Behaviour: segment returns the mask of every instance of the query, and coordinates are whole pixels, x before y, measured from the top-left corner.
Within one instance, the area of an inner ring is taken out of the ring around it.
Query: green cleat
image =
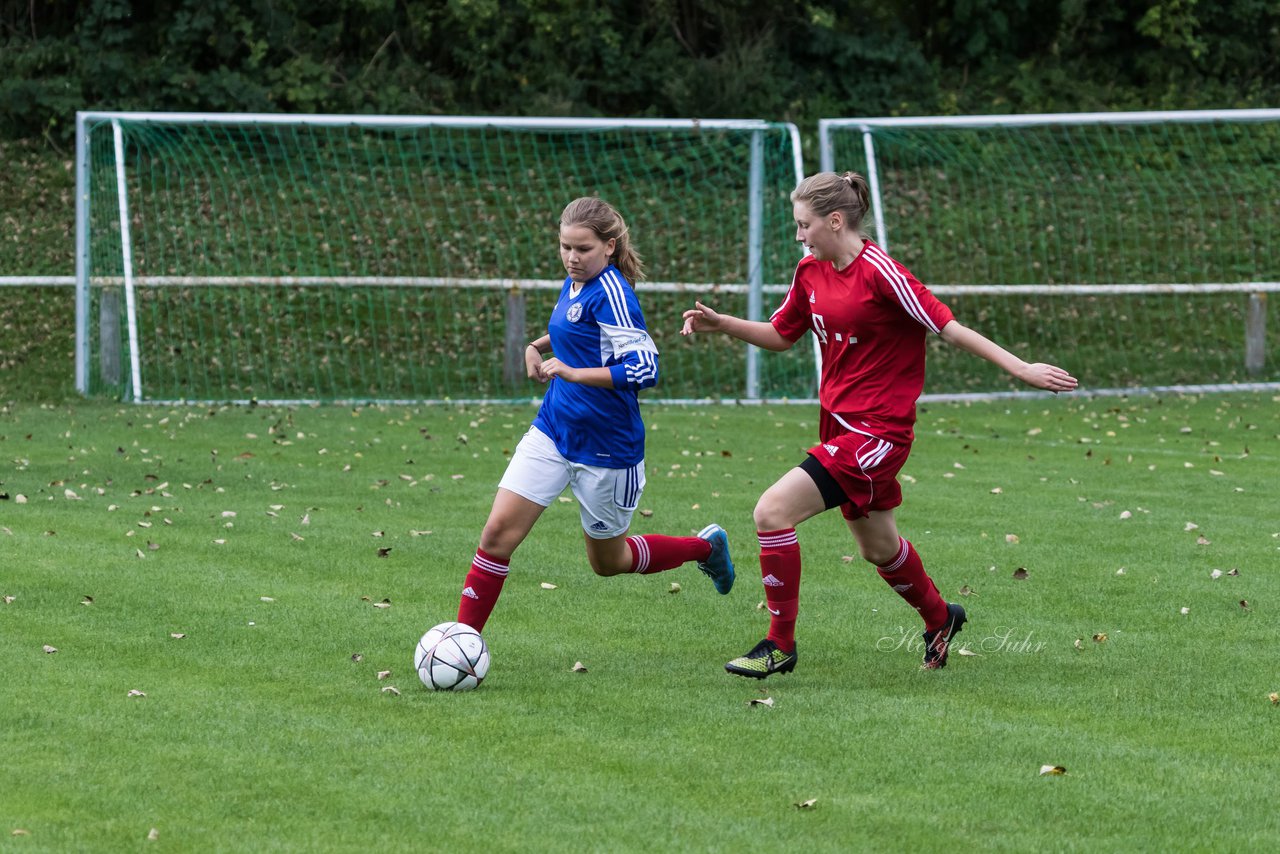
[[[754,678],[762,679],[774,673],[788,673],[794,669],[798,656],[795,650],[789,653],[781,651],[774,642],[764,638],[751,651],[726,663],[725,668],[728,673]]]

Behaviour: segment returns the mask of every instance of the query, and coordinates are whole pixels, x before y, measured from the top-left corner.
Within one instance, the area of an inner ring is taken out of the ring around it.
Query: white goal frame
[[[644,282],[641,290],[699,293],[711,288],[719,292],[747,294],[748,317],[762,319],[764,293],[785,293],[790,284],[763,283],[764,132],[783,127],[790,139],[795,182],[803,178],[800,133],[794,124],[751,119],[623,119],[460,116],[422,116],[82,111],[76,113],[76,270],[75,388],[82,394],[89,394],[92,357],[89,324],[91,284],[123,285],[132,401],[144,403],[144,378],[141,364],[135,290],[140,286],[253,285],[257,284],[350,286],[369,285],[412,288],[467,287],[495,290],[558,290],[563,280],[465,279],[430,277],[314,277],[242,276],[236,277],[134,276],[121,122],[177,124],[245,124],[406,129],[429,127],[546,130],[598,130],[631,128],[643,130],[754,130],[748,173],[748,281],[736,283]],[[89,278],[90,149],[87,129],[91,122],[112,124],[115,143],[116,192],[121,234],[123,276]],[[745,347],[746,377],[743,400],[760,402],[758,348]],[[380,400],[375,403],[438,403],[447,401],[425,400]],[[492,399],[468,400],[449,397],[448,403],[493,403]],[[649,402],[687,403],[704,401],[655,399]],[[260,401],[256,403],[308,403],[313,401]],[[160,404],[186,402],[148,400]]]
[[[1135,124],[1233,122],[1280,122],[1280,109],[1247,109],[1239,110],[1151,111],[857,118],[824,118],[819,121],[819,157],[822,171],[836,171],[832,131],[850,129],[861,132],[876,238],[885,251],[891,252],[891,226],[885,221],[883,197],[877,168],[875,130],[883,128],[959,128],[1024,127],[1059,125]],[[1280,292],[1280,281],[1240,281],[1209,283],[1035,285],[1031,284],[982,284],[930,285],[930,289],[939,296],[971,294],[1000,295],[1072,294],[1076,295],[1245,293],[1251,297],[1249,322],[1246,331],[1250,353],[1265,353],[1265,294]],[[1133,393],[1249,391],[1280,391],[1280,382],[1162,386],[1135,388],[1094,389],[1083,392],[1094,396],[1119,396]],[[1000,397],[1041,396],[1038,392],[993,393],[926,395],[924,399],[986,399]]]

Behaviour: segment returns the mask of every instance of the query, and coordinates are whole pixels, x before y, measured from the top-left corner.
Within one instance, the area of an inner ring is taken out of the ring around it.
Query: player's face
[[[797,226],[796,239],[804,245],[814,257],[820,260],[833,260],[837,250],[838,242],[836,238],[837,233],[832,227],[829,217],[820,217],[811,210],[807,204],[797,200],[793,205],[793,216]]]
[[[616,246],[616,239],[602,241],[592,229],[584,226],[562,225],[560,229],[560,254],[567,273],[573,281],[581,284],[593,279],[607,266]]]

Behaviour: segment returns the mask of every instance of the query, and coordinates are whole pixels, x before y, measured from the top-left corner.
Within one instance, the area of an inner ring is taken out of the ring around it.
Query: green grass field
[[[898,519],[948,598],[964,602],[972,618],[946,671],[920,672],[917,616],[863,563],[837,514],[812,519],[799,530],[805,562],[797,671],[759,684],[725,675],[722,662],[748,649],[766,630],[751,514],[757,494],[812,444],[817,413],[806,407],[647,408],[649,484],[633,531],[686,534],[716,520],[730,531],[740,582],[726,598],[691,566],[653,577],[595,578],[586,566],[575,507],[553,505],[521,551],[486,635],[494,660],[488,679],[472,694],[433,694],[420,687],[410,661],[419,635],[452,615],[497,480],[533,409],[145,408],[99,403],[9,404],[0,410],[0,752],[0,851],[924,851],[1258,851],[1280,840],[1273,793],[1280,773],[1280,673],[1275,664],[1280,525],[1274,491],[1280,469],[1280,409],[1274,396],[1054,400],[923,407]]]

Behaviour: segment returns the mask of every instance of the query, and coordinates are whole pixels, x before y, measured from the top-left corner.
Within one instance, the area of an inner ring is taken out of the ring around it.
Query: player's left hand
[[[541,367],[542,374],[549,379],[553,377],[558,377],[569,382],[577,382],[578,369],[565,364],[560,360],[554,356],[543,360]]]
[[[1078,385],[1077,379],[1063,369],[1056,366],[1043,363],[1035,363],[1027,366],[1022,377],[1023,381],[1034,387],[1051,391],[1055,393],[1074,391]]]

